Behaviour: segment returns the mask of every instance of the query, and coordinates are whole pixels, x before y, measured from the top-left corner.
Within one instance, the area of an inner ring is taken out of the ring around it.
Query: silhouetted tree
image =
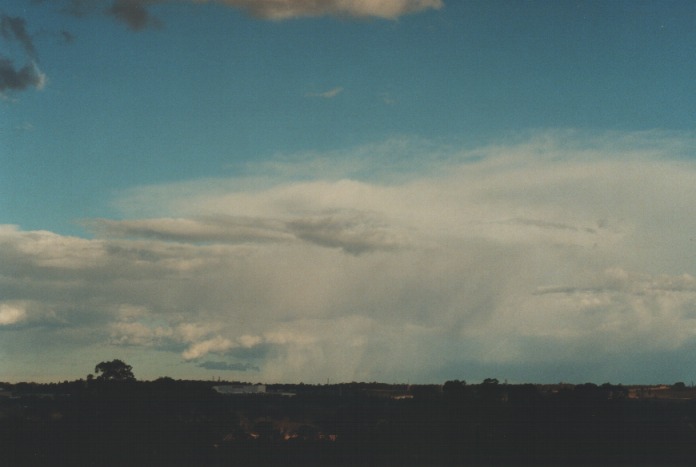
[[[132,366],[129,365],[118,359],[107,362],[102,362],[96,365],[95,369],[95,373],[98,374],[97,379],[103,381],[135,381],[135,377],[132,371]]]
[[[455,400],[463,398],[466,393],[466,382],[458,380],[449,380],[444,383],[442,390],[444,395],[447,400]]]
[[[494,378],[486,378],[479,386],[478,391],[483,400],[488,403],[499,402],[502,394],[502,388],[500,387],[498,379]]]

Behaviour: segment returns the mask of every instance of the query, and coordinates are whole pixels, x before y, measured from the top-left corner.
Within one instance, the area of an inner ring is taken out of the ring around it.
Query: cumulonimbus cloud
[[[437,157],[409,149],[408,141],[390,144],[411,171],[391,179],[358,177],[385,159],[361,158],[373,152],[361,148],[345,173],[323,176],[305,155],[296,158],[297,169],[270,173],[278,178],[261,188],[239,179],[211,184],[211,180],[133,189],[117,203],[124,218],[93,221],[97,238],[79,238],[9,226],[0,228],[0,287],[5,305],[0,349],[20,365],[29,338],[89,368],[88,355],[127,352],[135,368],[157,359],[152,376],[205,376],[204,361],[232,362],[226,371],[242,371],[235,361],[259,368],[253,375],[264,381],[385,380],[438,381],[455,377],[484,378],[497,368],[497,376],[538,381],[563,379],[644,381],[647,377],[671,380],[680,376],[682,356],[696,346],[696,287],[693,246],[696,164],[682,155],[696,147],[691,136],[653,133],[594,135],[554,132],[516,144],[457,150]],[[314,180],[292,177],[299,172],[314,174]],[[20,304],[31,304],[24,316],[16,309]],[[388,154],[390,145],[380,144],[379,154]],[[143,205],[153,217],[140,217]]]

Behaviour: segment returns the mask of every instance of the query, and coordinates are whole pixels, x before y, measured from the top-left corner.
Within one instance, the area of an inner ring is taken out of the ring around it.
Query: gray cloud
[[[292,239],[291,235],[287,233],[283,222],[279,220],[233,216],[224,216],[215,218],[203,218],[191,219],[177,218],[126,220],[121,221],[102,219],[86,221],[85,225],[102,236],[127,238],[132,237],[150,238],[164,240],[190,242],[218,242],[233,243],[279,241],[286,241]]]
[[[596,233],[596,229],[589,227],[580,227],[557,222],[552,222],[536,219],[516,218],[508,221],[511,224],[515,225],[539,227],[545,229],[551,229],[568,230],[577,232],[582,231],[589,233]]]
[[[62,13],[81,18],[93,13],[99,8],[99,2],[94,0],[64,0],[60,10]],[[34,0],[35,3],[44,3],[49,0]]]
[[[23,18],[17,17],[11,17],[4,14],[0,14],[0,33],[5,40],[11,41],[15,40],[19,42],[26,53],[31,59],[36,60],[37,56],[33,41],[26,28],[26,22]]]
[[[207,370],[230,371],[246,372],[247,371],[259,371],[258,367],[248,363],[232,363],[216,361],[208,361],[197,364],[198,367],[203,368]]]
[[[587,280],[589,284],[581,286],[545,286],[537,288],[536,295],[554,294],[597,295],[609,293],[621,293],[629,295],[642,296],[664,293],[680,294],[691,294],[696,293],[696,278],[687,273],[681,275],[673,276],[664,274],[655,276],[643,275],[626,271],[620,268],[609,268],[596,277]]]
[[[378,220],[377,216],[361,212],[344,212],[294,219],[287,223],[289,230],[300,239],[323,246],[333,248],[339,248],[348,253],[357,255],[371,251],[386,250],[391,250],[405,246],[406,242],[405,235],[401,234]]]
[[[12,60],[6,56],[0,55],[0,93],[7,90],[14,91],[20,91],[32,87],[39,89],[43,88],[46,78],[39,68],[37,64],[38,59],[33,40],[27,29],[25,19],[18,17],[12,17],[0,12],[0,36],[7,42],[18,42],[28,62],[28,63],[20,67],[15,66]]]
[[[154,4],[165,3],[172,0],[56,0],[52,3],[59,3],[58,12],[79,18],[85,18],[97,14],[104,14],[124,24],[132,30],[137,31],[145,29],[149,27],[157,27],[161,25],[160,20],[155,17],[149,12],[148,7]],[[33,0],[36,4],[49,3],[48,0]],[[63,36],[68,38],[73,36]]]
[[[271,352],[274,351],[274,345],[266,343],[259,343],[252,346],[244,347],[244,346],[231,349],[225,354],[236,359],[248,361],[250,360],[257,361],[271,357]]]
[[[330,248],[338,248],[349,254],[360,254],[372,251],[388,251],[407,246],[407,235],[389,226],[375,214],[352,210],[318,214],[310,216],[293,216],[289,219],[277,218],[257,218],[226,216],[192,219],[164,219],[118,220],[98,219],[85,222],[86,226],[103,237],[115,238],[148,238],[167,241],[197,242],[244,243],[302,241]]]
[[[120,21],[124,22],[131,30],[141,30],[148,27],[159,26],[160,22],[150,14],[146,8],[147,5],[159,2],[155,0],[114,0],[111,6],[107,9],[107,13]]]
[[[59,32],[59,36],[62,42],[66,44],[70,44],[74,42],[75,40],[75,36],[71,32],[64,30],[63,30]]]
[[[44,86],[46,78],[37,65],[33,63],[25,65],[20,68],[16,68],[11,60],[0,56],[0,92],[8,90],[19,91],[32,87],[40,89]]]

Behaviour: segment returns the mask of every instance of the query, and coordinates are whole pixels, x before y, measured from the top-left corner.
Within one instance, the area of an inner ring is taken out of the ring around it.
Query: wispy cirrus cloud
[[[344,87],[336,87],[329,90],[322,92],[316,92],[306,93],[304,97],[314,97],[328,99],[332,99],[340,94],[344,91]]]

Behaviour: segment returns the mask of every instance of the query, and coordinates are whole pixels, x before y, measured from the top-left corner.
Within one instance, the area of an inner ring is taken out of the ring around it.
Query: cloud
[[[107,9],[107,13],[120,21],[124,22],[131,30],[140,30],[154,26],[159,26],[159,21],[150,15],[146,8],[147,4],[158,3],[158,0],[115,0],[111,6]]]
[[[61,12],[77,17],[83,17],[88,15],[94,12],[99,6],[99,2],[92,0],[64,0],[63,3],[64,6],[61,8]],[[36,0],[37,3],[43,3],[48,0]]]
[[[74,42],[75,40],[75,35],[70,32],[65,30],[61,30],[58,34],[62,42],[66,44],[70,44]]]
[[[216,337],[192,344],[182,355],[184,359],[191,360],[199,358],[211,352],[222,353],[232,348],[236,345],[231,340],[218,336]]]
[[[175,3],[171,0],[51,0],[55,4],[59,4],[59,12],[78,18],[86,18],[98,14],[103,14],[123,23],[131,30],[138,31],[151,27],[158,27],[162,24],[160,20],[152,15],[148,9],[151,5],[166,3]],[[60,31],[61,38],[67,43],[74,41],[74,36],[68,31]],[[34,3],[50,3],[46,0],[34,0]]]
[[[33,40],[27,29],[25,19],[18,17],[12,17],[0,12],[0,36],[8,43],[18,42],[28,63],[20,67],[15,66],[13,60],[0,54],[0,96],[5,91],[20,91],[32,87],[39,89],[43,89],[47,80],[46,76],[39,68],[37,62],[38,59]]]
[[[235,371],[239,372],[252,371],[259,371],[258,367],[248,363],[233,363],[214,361],[207,361],[198,364],[197,367],[203,368],[207,370],[228,371]]]
[[[189,242],[216,242],[233,243],[279,241],[291,240],[292,236],[287,232],[283,220],[230,216],[218,218],[200,218],[196,219],[178,218],[146,219],[117,221],[106,219],[97,219],[86,222],[85,225],[101,235],[111,237],[141,237],[165,240]]]
[[[385,104],[390,106],[398,104],[398,100],[390,95],[389,93],[381,93],[379,96],[382,102]]]
[[[47,80],[46,76],[38,67],[35,63],[28,64],[20,68],[16,68],[11,60],[0,57],[0,92],[8,90],[20,91],[32,87],[39,89],[43,89]]]
[[[358,18],[375,17],[392,20],[404,15],[430,9],[440,9],[443,5],[442,0],[327,0],[323,1],[311,0],[299,0],[290,2],[273,0],[217,0],[223,4],[243,9],[254,16],[265,19],[276,20],[282,20],[300,17],[310,17],[327,15],[356,17]]]
[[[276,21],[307,17],[333,16],[359,18],[377,18],[395,20],[402,16],[432,9],[438,10],[444,6],[442,0],[294,0],[290,1],[270,0],[187,0],[193,3],[215,3],[240,9],[257,18]],[[131,30],[141,30],[147,27],[161,25],[160,21],[149,13],[147,7],[154,4],[174,3],[175,0],[113,0],[107,1],[83,0],[65,0],[62,11],[77,17],[85,17],[106,6],[103,11],[118,20],[124,22]]]
[[[5,326],[15,324],[25,320],[27,317],[26,308],[21,304],[0,303],[0,326]]]
[[[316,93],[308,93],[304,96],[309,97],[317,97],[326,99],[330,99],[335,97],[341,93],[343,92],[344,88],[342,87],[336,87],[327,91]]]
[[[33,41],[26,28],[26,22],[23,18],[17,17],[11,17],[4,14],[0,14],[0,34],[5,40],[12,41],[18,41],[28,56],[33,59],[37,59],[37,56]]]
[[[3,299],[0,351],[19,370],[30,341],[38,350],[70,355],[70,366],[94,367],[93,355],[125,355],[141,376],[205,377],[206,366],[233,372],[253,370],[260,381],[367,380],[429,382],[457,378],[477,381],[489,376],[530,381],[673,381],[683,377],[683,354],[696,346],[696,277],[694,250],[696,190],[696,164],[688,156],[696,146],[691,134],[547,132],[516,141],[476,148],[441,146],[403,139],[339,153],[288,156],[274,164],[262,164],[247,177],[132,188],[115,201],[123,219],[90,220],[97,238],[79,238],[9,226],[0,227],[0,295]],[[386,161],[393,176],[380,171]],[[325,163],[332,158],[343,162],[334,166]]]
[[[347,212],[343,211],[320,216],[298,218],[288,222],[288,228],[298,238],[321,246],[339,248],[348,253],[359,254],[371,251],[384,250],[389,250],[405,246],[408,242],[406,233],[396,231],[388,225],[380,223],[379,217],[363,212]]]
[[[574,231],[575,232],[583,230],[589,233],[595,233],[596,229],[592,227],[580,227],[562,223],[552,222],[537,219],[517,218],[508,220],[507,222],[512,225],[533,226],[542,229],[554,229]],[[599,220],[597,224],[602,224]]]
[[[202,340],[198,339],[194,342],[182,353],[182,357],[186,360],[196,360],[210,353],[227,354],[239,349],[253,349],[265,343],[265,339],[260,336],[254,336],[245,334],[233,339],[224,338],[218,335],[208,338]]]
[[[163,341],[169,340],[173,337],[172,330],[164,327],[151,327],[145,324],[138,322],[125,321],[114,323],[111,327],[111,342],[117,345],[127,345],[149,347],[155,347],[163,345]]]
[[[310,215],[302,214],[291,214],[280,217],[252,218],[240,216],[225,216],[217,218],[181,219],[177,218],[126,220],[120,221],[104,219],[98,219],[86,222],[85,225],[101,236],[115,238],[148,238],[161,240],[185,242],[211,242],[236,244],[247,243],[285,242],[302,241],[331,248],[339,248],[351,254],[358,254],[370,251],[394,249],[407,246],[408,239],[405,233],[396,231],[380,220],[379,215],[367,212],[343,210]]]
[[[14,127],[15,131],[28,132],[32,131],[36,128],[29,122],[24,122]]]

